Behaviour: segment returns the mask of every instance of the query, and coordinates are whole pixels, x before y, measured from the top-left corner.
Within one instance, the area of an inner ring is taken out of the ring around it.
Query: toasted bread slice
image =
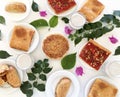
[[[106,81],[105,81],[101,79],[97,78],[92,85],[88,94],[88,97],[116,97],[116,96],[118,89],[114,86]]]
[[[15,88],[20,87],[21,83],[21,81],[17,71],[16,70],[13,66],[10,66],[10,69],[6,75],[7,81],[11,86]]]
[[[97,17],[99,16],[97,15],[101,15],[100,14],[103,10],[104,9],[104,5],[100,2],[97,0],[88,0],[79,11],[80,12],[84,15],[89,22],[91,22]]]
[[[4,78],[3,80],[1,76],[0,79],[0,86],[3,86],[5,83]]]
[[[34,35],[35,31],[33,29],[18,25],[19,26],[15,26],[13,30],[12,35],[10,42],[10,47],[13,48],[25,51],[28,51],[32,41],[32,39]]]
[[[16,13],[22,13],[26,12],[26,5],[24,3],[18,2],[15,2],[11,3],[7,5],[6,5],[5,9],[7,12]]]
[[[67,94],[71,85],[71,80],[70,79],[65,77],[66,78],[62,78],[59,82],[56,87],[55,93],[55,97],[66,97]]]

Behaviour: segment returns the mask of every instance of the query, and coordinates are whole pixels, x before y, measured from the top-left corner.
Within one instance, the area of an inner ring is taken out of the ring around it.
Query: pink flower
[[[81,66],[79,67],[77,67],[75,72],[76,72],[77,75],[80,76],[78,75],[82,76],[84,74],[83,69]]]
[[[73,29],[68,26],[65,26],[65,33],[69,35],[69,33],[70,35],[73,30]]]
[[[40,15],[41,17],[45,17],[47,15],[46,11],[40,11]]]
[[[114,44],[118,42],[118,39],[113,36],[109,37],[109,38],[112,44],[113,43]]]

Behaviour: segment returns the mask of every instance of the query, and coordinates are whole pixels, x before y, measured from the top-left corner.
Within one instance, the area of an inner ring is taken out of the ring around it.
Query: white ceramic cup
[[[34,63],[34,59],[33,58],[30,54],[26,53],[25,53],[18,55],[18,56],[16,60],[16,63],[19,69],[20,68],[22,70],[26,70],[32,67]]]
[[[85,17],[81,14],[77,12],[78,13],[73,13],[75,14],[71,15],[69,24],[70,24],[71,27],[75,29],[80,29],[86,22],[86,21]]]

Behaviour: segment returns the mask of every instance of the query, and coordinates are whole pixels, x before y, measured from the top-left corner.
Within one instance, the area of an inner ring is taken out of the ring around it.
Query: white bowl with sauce
[[[105,71],[108,76],[114,78],[112,77],[116,78],[120,78],[120,60],[112,60],[114,61],[110,61],[107,65],[106,63],[105,70]]]
[[[34,58],[33,60],[32,56],[28,55],[30,54],[24,53],[19,55],[18,56],[16,60],[16,63],[19,69],[20,68],[22,70],[26,70],[32,67],[34,63]]]
[[[77,12],[78,13],[74,13],[70,18],[70,22],[69,23],[72,28],[76,29],[80,29],[86,22],[86,21],[85,17],[81,14]]]

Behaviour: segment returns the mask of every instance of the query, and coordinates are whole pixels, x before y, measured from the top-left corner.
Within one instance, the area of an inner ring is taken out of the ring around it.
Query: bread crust
[[[10,69],[6,75],[7,81],[11,86],[15,88],[20,87],[21,83],[21,81],[17,71],[13,66],[10,66]]]
[[[11,3],[7,5],[6,5],[5,9],[7,12],[16,13],[22,13],[26,12],[26,5],[24,3],[18,2],[15,2]]]
[[[69,78],[65,77],[61,79],[58,83],[55,90],[55,97],[66,97],[67,94],[69,90],[71,84],[71,80]]]
[[[25,51],[28,51],[32,41],[35,31],[33,29],[25,27],[18,25],[14,27],[12,32],[12,36],[10,42],[10,47],[13,48]]]
[[[118,89],[116,87],[104,80],[99,78],[97,78],[92,85],[88,94],[88,97],[116,97],[116,96]]]
[[[99,16],[97,15],[101,15],[100,14],[103,10],[104,9],[104,5],[100,2],[97,0],[87,0],[87,1],[79,11],[81,13],[86,17],[87,21],[91,22],[97,17]]]

